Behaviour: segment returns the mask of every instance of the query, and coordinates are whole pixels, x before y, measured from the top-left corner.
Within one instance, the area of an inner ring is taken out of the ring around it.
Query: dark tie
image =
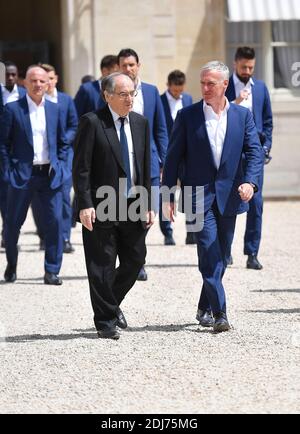
[[[120,117],[119,119],[121,123],[120,136],[120,140],[122,156],[124,167],[126,172],[127,180],[127,198],[129,195],[129,191],[131,187],[131,178],[130,163],[129,156],[128,143],[126,135],[124,126],[125,120],[127,118]]]

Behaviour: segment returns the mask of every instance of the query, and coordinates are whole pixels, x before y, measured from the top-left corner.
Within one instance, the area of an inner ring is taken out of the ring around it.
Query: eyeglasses
[[[137,96],[138,92],[136,91],[131,91],[133,92],[125,93],[127,92],[122,92],[118,93],[114,92],[114,94],[118,95],[120,99],[124,99],[123,100],[130,98],[133,98]]]

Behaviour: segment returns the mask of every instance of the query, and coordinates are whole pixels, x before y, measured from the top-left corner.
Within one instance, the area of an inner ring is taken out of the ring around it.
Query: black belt
[[[50,168],[50,164],[43,164],[41,165],[33,165],[33,168],[32,173],[35,174],[45,173],[49,173]]]

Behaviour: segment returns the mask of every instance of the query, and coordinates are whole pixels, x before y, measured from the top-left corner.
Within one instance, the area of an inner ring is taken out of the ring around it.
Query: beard
[[[237,76],[240,81],[246,85],[249,81],[251,77],[252,76],[243,77],[236,73]]]

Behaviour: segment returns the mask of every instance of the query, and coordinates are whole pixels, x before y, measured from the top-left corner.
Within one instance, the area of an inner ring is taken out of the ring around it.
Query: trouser
[[[226,299],[225,290],[222,281],[230,256],[236,221],[236,216],[230,217],[225,217],[221,215],[215,202],[211,208],[204,214],[204,226],[201,232],[196,232],[197,245],[199,264],[199,270],[202,275],[203,281],[203,285],[198,306],[198,308],[204,311],[211,309],[214,315],[220,312],[226,312]]]
[[[26,219],[29,206],[32,201],[34,195],[37,194],[42,205],[42,212],[41,217],[44,229],[45,251],[45,258],[44,267],[45,271],[50,273],[59,274],[62,262],[63,253],[62,232],[61,220],[62,200],[61,189],[51,190],[50,183],[46,170],[39,173],[33,174],[25,189],[17,189],[11,186],[8,187],[8,197],[7,216],[5,229],[6,251],[7,260],[8,264],[14,267],[17,266],[18,256],[18,250],[17,246],[21,228]]]
[[[121,222],[109,228],[103,228],[96,225],[92,233],[83,227],[83,240],[90,292],[91,300],[94,313],[94,321],[96,329],[99,330],[109,326],[115,325],[117,318],[117,311],[119,306],[136,281],[139,271],[145,262],[146,254],[146,250],[145,241],[146,231],[142,226],[140,222]],[[119,267],[116,269],[116,262],[117,256],[119,259]]]

